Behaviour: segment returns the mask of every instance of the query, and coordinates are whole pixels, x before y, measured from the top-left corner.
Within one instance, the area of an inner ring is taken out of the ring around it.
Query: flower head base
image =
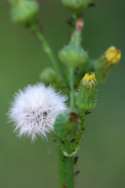
[[[12,20],[16,23],[27,24],[31,24],[35,21],[36,21],[37,16],[39,8],[38,3],[37,4],[36,0],[11,0],[12,9],[11,13],[12,17]]]
[[[60,61],[66,65],[67,66],[75,68],[78,67],[82,66],[87,63],[88,59],[88,53],[82,48],[81,41],[81,31],[82,27],[83,27],[81,23],[76,26],[76,30],[74,31],[72,35],[69,43],[67,44],[69,45],[64,46],[64,48],[59,51],[59,57]]]
[[[91,3],[93,3],[93,0],[62,0],[63,5],[68,8],[75,12],[82,12],[84,9],[88,8]]]
[[[91,88],[95,87],[96,83],[96,78],[95,73],[86,73],[82,80],[82,82],[83,86],[84,86],[91,89]]]
[[[112,46],[113,47],[108,48],[105,53],[104,56],[108,63],[111,64],[118,64],[121,59],[121,51],[119,49]]]
[[[30,86],[26,87],[24,90],[19,92],[16,96],[13,103],[12,104],[10,112],[10,119],[14,122],[16,126],[16,131],[17,129],[19,131],[19,135],[25,135],[30,136],[33,140],[37,136],[46,136],[46,134],[52,131],[53,131],[55,121],[58,115],[66,110],[65,99],[65,97],[55,92],[52,88],[44,86],[45,85],[39,84],[38,85]]]

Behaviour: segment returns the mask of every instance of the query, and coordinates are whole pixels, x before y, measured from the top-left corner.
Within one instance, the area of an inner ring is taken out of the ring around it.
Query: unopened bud
[[[32,24],[35,20],[38,13],[39,6],[38,5],[36,1],[34,0],[11,0],[12,10],[12,20],[17,23],[30,24]]]
[[[84,65],[87,61],[88,59],[88,55],[86,51],[82,48],[81,43],[81,32],[77,30],[75,30],[71,37],[69,44],[64,47],[59,53],[59,57],[60,61],[68,66],[72,66],[74,68]]]
[[[91,89],[93,87],[95,87],[96,83],[96,78],[95,73],[86,73],[82,80],[82,82],[83,86],[84,86]]]

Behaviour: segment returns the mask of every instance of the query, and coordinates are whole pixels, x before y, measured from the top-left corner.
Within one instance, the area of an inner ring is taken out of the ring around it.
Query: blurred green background
[[[125,187],[125,66],[124,62],[125,50],[125,0],[97,0],[97,4],[95,8],[89,9],[85,16],[84,45],[85,47],[93,57],[99,56],[108,46],[115,45],[121,48],[123,53],[122,63],[116,67],[110,76],[106,85],[98,91],[99,95],[97,108],[92,115],[90,115],[86,123],[86,135],[81,147],[80,154],[79,168],[82,170],[76,181],[77,185],[76,188],[121,188]],[[0,0],[0,188],[54,188],[58,187],[58,175],[56,151],[53,145],[49,140],[47,143],[39,139],[35,143],[31,143],[28,139],[18,139],[13,131],[13,126],[8,122],[7,113],[13,96],[16,91],[30,83],[36,83],[39,79],[40,70],[48,63],[48,60],[43,52],[42,52],[40,43],[36,39],[31,32],[18,25],[11,24],[9,9],[10,8],[7,0]],[[41,11],[40,15],[41,19],[41,23],[44,32],[53,48],[56,50],[63,46],[64,42],[68,40],[70,30],[65,21],[70,14],[61,6],[60,0],[40,0],[41,7]]]

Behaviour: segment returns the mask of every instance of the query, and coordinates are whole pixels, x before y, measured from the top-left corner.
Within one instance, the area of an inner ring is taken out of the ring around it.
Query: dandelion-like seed
[[[54,88],[44,86],[43,84],[39,84],[37,85],[29,86],[24,89],[24,90],[19,92],[16,96],[13,103],[12,103],[9,115],[11,120],[15,123],[16,129],[17,130],[18,130],[20,136],[25,135],[30,137],[33,139],[37,137],[35,136],[46,136],[46,134],[54,130],[54,123],[58,115],[66,110],[65,99],[66,101],[65,97],[55,92]]]

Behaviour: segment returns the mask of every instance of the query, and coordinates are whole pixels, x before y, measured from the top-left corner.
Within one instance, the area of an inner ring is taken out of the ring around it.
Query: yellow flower
[[[96,84],[96,78],[95,73],[86,73],[83,78],[82,81],[82,83],[85,87],[90,88],[94,87]]]
[[[104,56],[108,63],[112,64],[116,64],[119,63],[120,59],[121,61],[121,52],[118,48],[111,46],[113,47],[108,48],[105,53]]]

